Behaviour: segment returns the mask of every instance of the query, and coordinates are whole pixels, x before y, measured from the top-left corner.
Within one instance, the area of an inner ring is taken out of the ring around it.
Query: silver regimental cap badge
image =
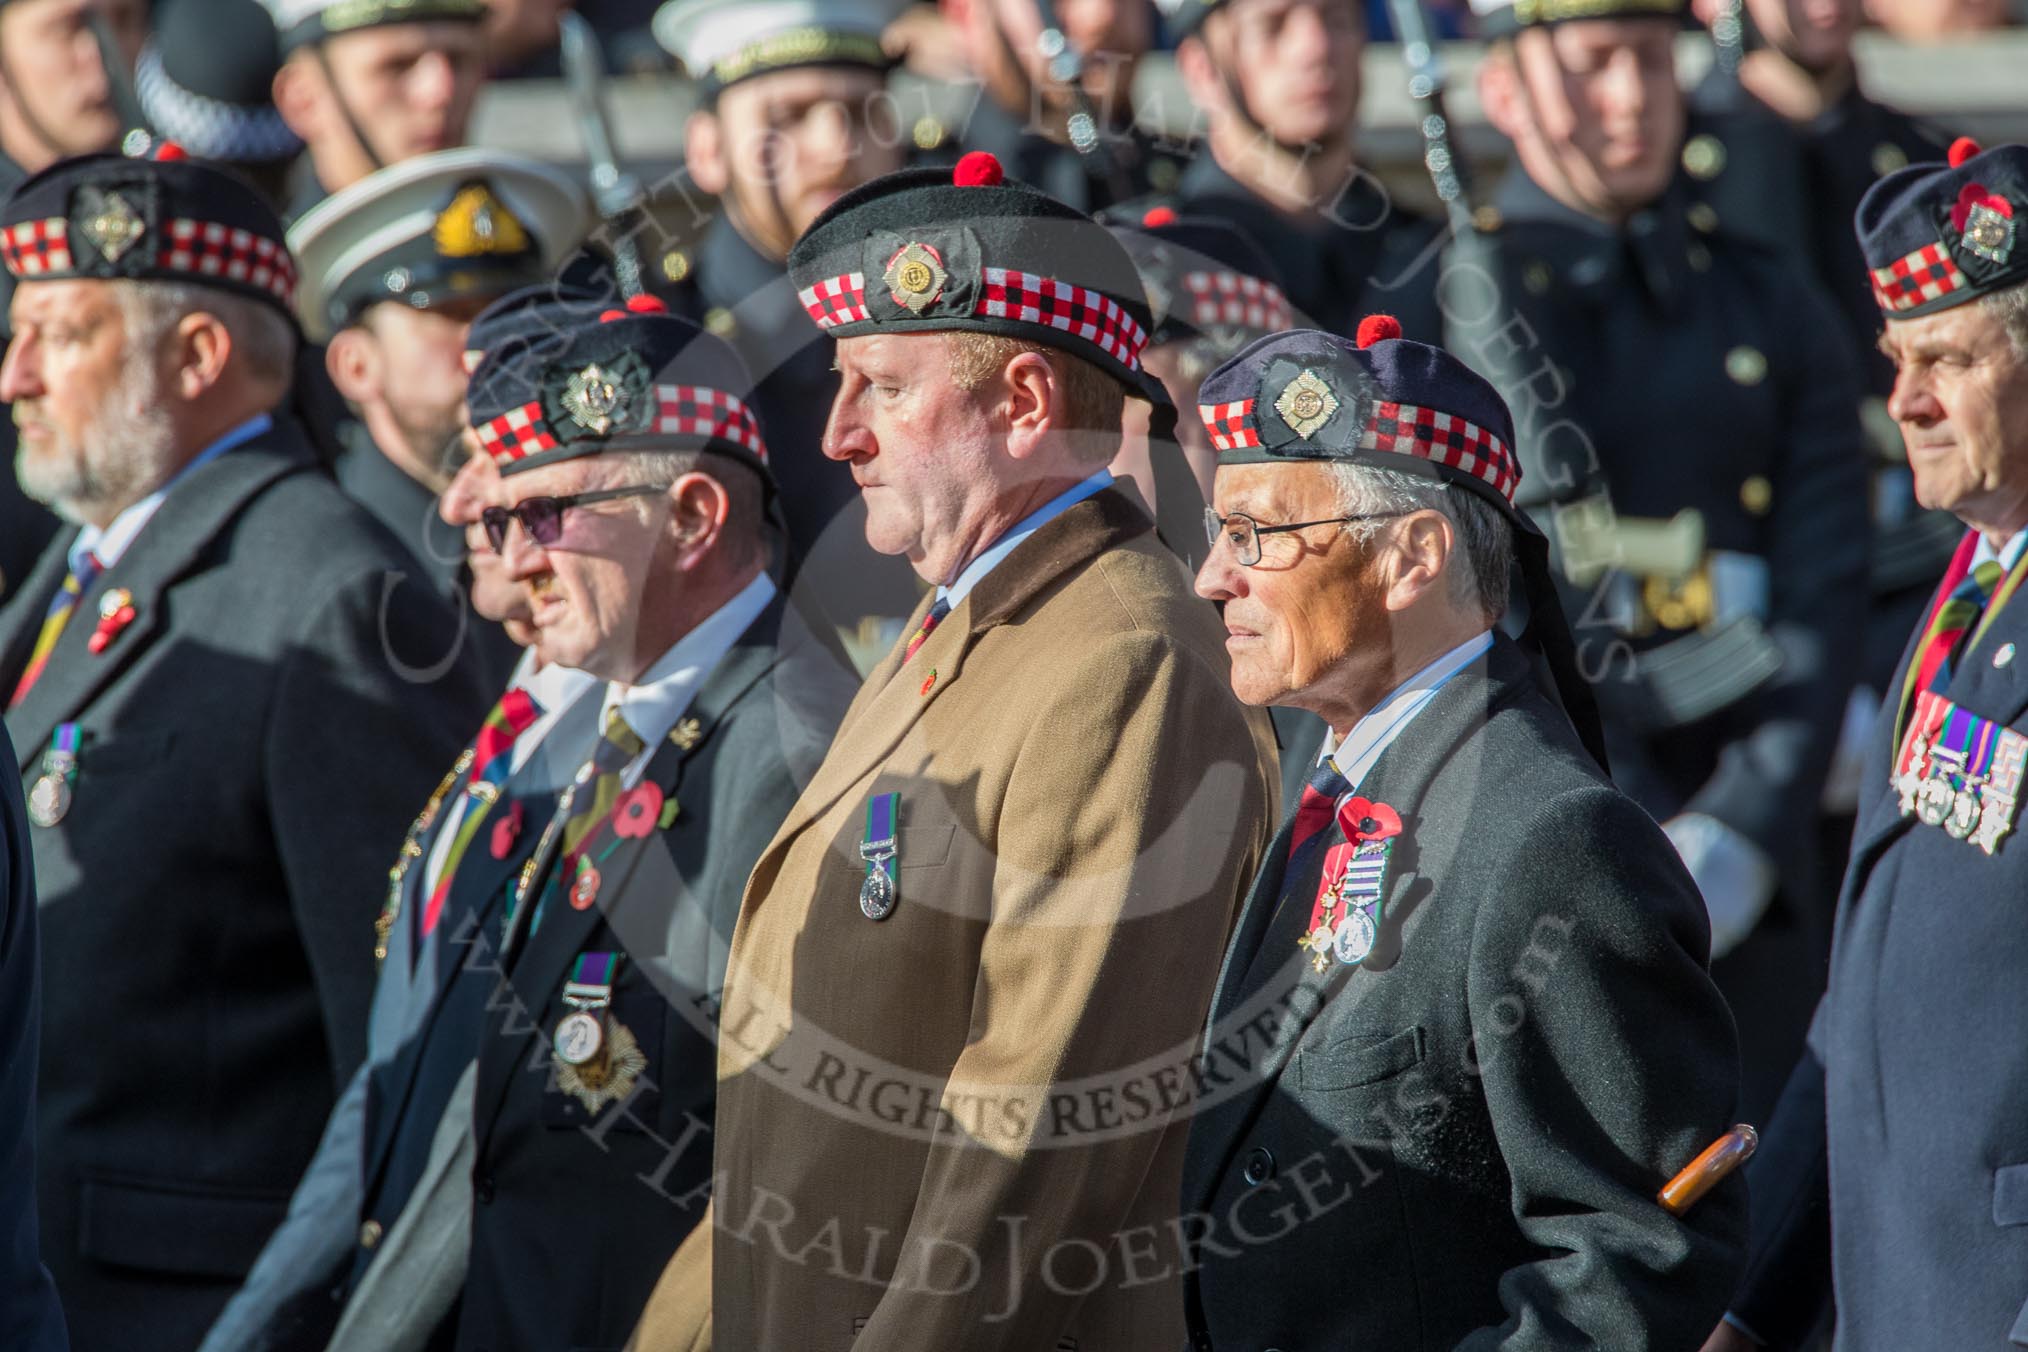
[[[561,396],[561,402],[574,421],[589,431],[601,435],[608,433],[624,413],[627,397],[618,377],[594,362],[570,378]]]
[[[1276,401],[1275,408],[1286,424],[1300,437],[1308,438],[1323,427],[1338,409],[1339,403],[1326,381],[1313,370],[1305,369],[1285,387]]]
[[[141,217],[118,192],[108,192],[86,201],[86,209],[78,223],[80,230],[108,262],[116,262],[145,236],[146,226]]]

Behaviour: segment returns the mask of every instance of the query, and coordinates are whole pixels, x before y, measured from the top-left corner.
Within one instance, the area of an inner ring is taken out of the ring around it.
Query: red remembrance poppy
[[[1338,808],[1339,823],[1347,838],[1354,844],[1391,838],[1400,832],[1402,824],[1398,813],[1389,805],[1354,796],[1341,801]]]
[[[494,824],[491,839],[491,854],[496,859],[505,859],[512,850],[525,822],[525,809],[521,800],[515,800],[506,814]]]
[[[644,782],[636,788],[621,794],[616,801],[613,814],[613,829],[616,836],[622,838],[645,838],[655,829],[663,807],[663,793],[654,783]]]

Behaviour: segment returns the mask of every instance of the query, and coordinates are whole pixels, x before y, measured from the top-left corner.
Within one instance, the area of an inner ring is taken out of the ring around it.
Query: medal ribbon
[[[896,826],[899,792],[872,795],[867,802],[865,832],[861,853],[867,864],[867,875],[870,880],[876,870],[885,871],[890,882],[895,882],[895,864],[898,857]]]
[[[1330,847],[1325,855],[1319,890],[1314,903],[1310,924],[1306,933],[1314,933],[1320,926],[1335,930],[1339,917],[1337,913],[1340,885],[1356,852],[1357,846],[1347,841]]]
[[[102,570],[102,565],[94,553],[87,551],[75,569],[66,576],[49,606],[27,663],[9,701],[9,709],[18,706],[41,674],[53,649],[82,598]]]
[[[422,936],[430,936],[441,917],[442,909],[463,856],[490,811],[511,768],[511,748],[522,733],[540,718],[542,710],[530,694],[519,687],[510,687],[486,718],[476,738],[468,788],[474,790],[485,784],[495,792],[470,792],[462,817],[420,919]]]
[[[581,953],[575,960],[571,980],[566,984],[564,995],[566,1002],[576,1005],[608,1003],[616,977],[621,954],[609,951]]]

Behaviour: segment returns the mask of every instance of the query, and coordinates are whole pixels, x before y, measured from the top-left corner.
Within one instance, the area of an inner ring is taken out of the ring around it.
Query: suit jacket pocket
[[[250,1268],[267,1239],[284,1217],[290,1193],[287,1189],[273,1191],[129,1176],[87,1174],[80,1185],[79,1247],[82,1256],[112,1265],[160,1273],[239,1281]]]
[[[1300,1049],[1294,1067],[1297,1087],[1306,1090],[1342,1090],[1373,1084],[1405,1072],[1424,1060],[1426,1035],[1419,1025],[1391,1034],[1355,1032],[1341,1036],[1321,1046],[1305,1046]]]
[[[1993,1221],[1996,1226],[2010,1226],[2028,1224],[2028,1162],[1999,1167],[1994,1173],[1993,1188]]]

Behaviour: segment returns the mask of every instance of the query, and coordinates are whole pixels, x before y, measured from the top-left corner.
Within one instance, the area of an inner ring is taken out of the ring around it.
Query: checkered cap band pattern
[[[1930,244],[1885,267],[1872,270],[1871,276],[1876,299],[1883,310],[1892,313],[1910,309],[1968,286],[1968,280],[1955,264],[1941,242]]]
[[[1260,446],[1259,434],[1250,417],[1255,401],[1245,400],[1218,404],[1199,404],[1200,416],[1209,433],[1214,448],[1220,452]]]
[[[810,317],[820,328],[827,329],[843,324],[866,321],[870,318],[865,299],[865,278],[862,272],[853,272],[823,281],[801,290],[799,298]]]
[[[684,385],[658,385],[653,388],[657,406],[656,417],[642,432],[664,436],[692,436],[722,440],[743,448],[765,464],[769,456],[756,416],[741,400],[716,388]],[[473,429],[484,449],[495,461],[510,462],[559,448],[560,443],[549,429],[539,402],[530,402],[498,416]],[[624,433],[614,441],[623,441],[628,434]]]
[[[17,277],[33,277],[49,272],[69,272],[73,263],[68,241],[68,221],[61,216],[24,222],[0,229],[0,255],[10,273]]]
[[[158,262],[162,268],[203,278],[229,280],[269,291],[285,308],[292,307],[297,278],[294,262],[283,243],[252,232],[188,218],[178,218],[170,221]]]
[[[1195,327],[1202,328],[1214,325],[1241,326],[1266,332],[1278,331],[1291,327],[1291,311],[1285,296],[1274,284],[1255,277],[1231,271],[1199,271],[1186,274],[1184,281],[1191,303],[1190,320]]]
[[[548,428],[539,402],[530,402],[495,417],[476,427],[474,431],[483,449],[495,462],[511,462],[557,448],[559,444]]]
[[[1116,301],[1100,292],[1030,273],[995,267],[985,267],[983,294],[975,307],[974,314],[1034,324],[1087,339],[1130,371],[1140,371],[1139,356],[1147,341],[1146,333]]]
[[[756,417],[742,401],[727,393],[710,387],[679,385],[659,385],[655,387],[660,410],[653,430],[664,435],[691,435],[715,438],[738,446],[752,454],[764,464],[768,462],[768,454]]]
[[[1411,455],[1468,473],[1494,487],[1511,504],[1519,479],[1514,453],[1497,435],[1467,420],[1447,413],[1406,404],[1380,402],[1361,439],[1361,448]]]
[[[1463,418],[1443,412],[1395,402],[1380,402],[1361,436],[1360,448],[1414,456],[1471,474],[1495,488],[1511,504],[1520,477],[1512,449],[1495,434]],[[1199,405],[1199,412],[1215,450],[1223,452],[1262,445],[1253,417],[1254,400]]]

